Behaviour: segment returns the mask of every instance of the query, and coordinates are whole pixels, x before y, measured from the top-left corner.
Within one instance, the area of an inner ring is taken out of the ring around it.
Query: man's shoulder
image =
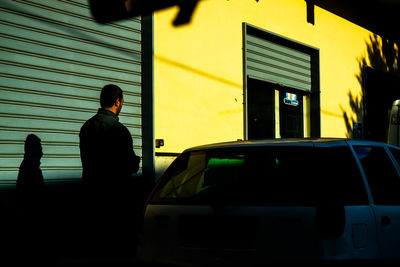
[[[107,123],[98,115],[100,114],[95,114],[90,118],[81,126],[79,134],[80,138],[85,138],[83,137],[91,138],[89,137],[101,132],[101,128],[104,128],[105,127],[101,125],[106,125]]]
[[[85,122],[82,126],[80,131],[84,132],[90,129],[94,129],[100,131],[104,130],[107,131],[125,132],[130,134],[130,133],[127,127],[123,124],[113,117],[106,114],[97,113]]]
[[[81,128],[81,130],[86,128],[90,126],[89,125],[93,123],[98,120],[98,114],[96,114],[94,115],[86,121],[84,123]]]
[[[109,127],[112,128],[113,128],[114,133],[118,135],[120,137],[124,139],[126,138],[124,137],[131,138],[131,135],[129,129],[122,123],[118,121],[115,121],[112,126]]]
[[[116,129],[117,127],[119,131],[123,132],[130,133],[128,129],[125,125],[118,121],[117,121],[115,125]]]
[[[101,123],[102,124],[117,125],[119,124],[118,120],[117,120],[111,116],[109,116],[106,114],[98,113],[94,115],[84,123],[84,125],[88,125]]]

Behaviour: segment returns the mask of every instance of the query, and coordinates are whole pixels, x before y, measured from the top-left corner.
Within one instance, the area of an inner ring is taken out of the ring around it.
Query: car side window
[[[354,149],[360,161],[365,173],[367,179],[376,205],[400,205],[400,178],[393,163],[383,147],[367,146],[354,146]]]
[[[221,203],[235,205],[299,206],[313,206],[319,203],[334,203],[346,205],[367,205],[368,201],[365,186],[353,155],[348,146],[322,148],[287,146],[286,147],[246,148],[222,149],[190,152],[180,156],[163,177],[164,181],[160,183],[152,197],[150,203],[201,204],[199,205]]]
[[[153,201],[167,200],[172,202],[191,197],[206,189],[203,182],[204,175],[204,171],[207,165],[205,152],[192,152],[180,156],[173,164],[166,174],[170,179],[165,179],[158,187],[159,189],[153,197]]]

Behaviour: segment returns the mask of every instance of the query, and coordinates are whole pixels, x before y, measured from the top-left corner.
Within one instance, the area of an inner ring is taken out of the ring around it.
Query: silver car
[[[400,188],[399,167],[400,151],[398,147],[382,143],[339,139],[304,139],[282,140],[264,141],[241,141],[202,146],[186,150],[174,161],[157,183],[146,204],[139,256],[146,261],[170,262],[206,265],[246,265],[267,263],[273,261],[302,261],[393,260],[400,259]]]

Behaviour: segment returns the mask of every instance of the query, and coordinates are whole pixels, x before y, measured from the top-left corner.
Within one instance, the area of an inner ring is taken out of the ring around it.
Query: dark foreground
[[[141,216],[145,200],[153,185],[140,177],[124,188],[107,188],[95,193],[91,192],[84,188],[80,180],[76,180],[49,182],[42,188],[28,191],[18,191],[13,184],[0,184],[0,266],[30,266],[34,264],[53,266],[147,266],[149,265],[136,259],[137,235],[141,228]]]
[[[9,185],[0,186],[0,266],[44,266],[67,267],[84,266],[109,267],[130,266],[157,266],[164,267],[185,265],[173,263],[144,262],[137,258],[136,253],[138,242],[138,234],[141,228],[141,217],[144,203],[152,185],[141,181],[132,184],[133,194],[127,194],[132,197],[125,198],[126,204],[123,209],[117,208],[118,213],[112,213],[106,203],[96,203],[93,207],[79,181],[70,181],[66,182],[48,183],[44,191],[23,196],[23,202],[14,187]],[[334,262],[308,261],[304,262],[288,261],[279,261],[254,266],[298,266],[302,264],[308,266],[400,266],[400,262],[384,261],[342,261]],[[198,266],[194,263],[186,266]],[[111,196],[107,194],[106,198]],[[111,210],[115,210],[114,206]]]

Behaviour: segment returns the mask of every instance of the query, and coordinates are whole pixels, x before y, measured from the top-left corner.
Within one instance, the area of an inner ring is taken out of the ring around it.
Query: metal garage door
[[[245,48],[246,72],[249,78],[251,78],[268,82],[275,84],[279,84],[284,86],[305,91],[311,91],[311,55],[285,46],[248,33],[245,35]]]
[[[119,85],[124,91],[125,102],[119,120],[128,127],[133,137],[135,153],[142,156],[141,87],[141,18],[133,19],[119,23],[106,25],[98,25],[92,20],[86,0],[1,0],[0,5],[0,181],[15,181],[24,155],[24,142],[28,134],[36,134],[41,140],[44,154],[40,164],[45,179],[81,178],[81,164],[79,150],[79,130],[84,122],[96,113],[99,106],[99,96],[101,88],[110,82]]]

